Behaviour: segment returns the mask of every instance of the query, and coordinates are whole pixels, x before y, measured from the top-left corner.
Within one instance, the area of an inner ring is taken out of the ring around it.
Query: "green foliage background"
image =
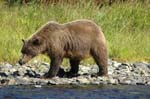
[[[10,6],[2,1],[0,1],[0,62],[5,62],[16,63],[20,55],[21,55],[20,50],[22,46],[21,38],[27,38],[33,33],[42,25],[51,20],[56,21],[63,23],[78,19],[89,19],[94,21],[100,26],[101,26],[105,34],[107,41],[109,53],[109,57],[116,60],[123,61],[143,61],[150,62],[150,8],[150,4],[148,0],[145,0],[145,2],[141,2],[138,0],[136,2],[132,2],[114,3],[110,6],[105,3],[102,7],[96,6],[93,2],[89,1],[90,2],[83,2],[86,0],[82,0],[82,1],[72,4],[65,2],[64,3],[60,2],[56,4],[53,3],[48,5],[34,3],[33,1],[28,4],[22,5],[17,4]],[[42,61],[48,61],[47,57],[41,56],[35,58]],[[83,62],[88,63],[93,63],[93,60],[90,59]]]

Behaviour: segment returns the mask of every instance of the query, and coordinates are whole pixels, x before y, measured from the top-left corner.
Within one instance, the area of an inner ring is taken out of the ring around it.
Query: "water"
[[[121,86],[117,85],[113,86],[114,85],[108,85],[94,86],[90,85],[92,86],[43,86],[40,88],[36,88],[33,86],[5,86],[0,88],[0,99],[150,99],[150,86],[133,86],[125,85]]]

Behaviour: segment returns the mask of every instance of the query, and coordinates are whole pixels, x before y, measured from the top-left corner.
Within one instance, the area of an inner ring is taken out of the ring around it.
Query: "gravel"
[[[150,85],[150,64],[146,63],[139,62],[135,63],[120,63],[116,61],[113,61],[109,59],[108,64],[108,71],[109,77],[93,77],[92,74],[94,74],[98,72],[98,66],[96,65],[90,65],[86,66],[82,65],[79,66],[79,76],[71,78],[63,77],[57,77],[57,76],[51,79],[49,79],[39,78],[42,76],[47,72],[49,68],[49,64],[47,63],[40,63],[36,62],[36,64],[28,64],[23,66],[17,65],[19,64],[13,65],[12,65],[8,63],[1,63],[0,66],[0,85],[34,85],[38,87],[40,87],[43,85],[67,85],[65,84],[72,85],[79,85],[90,84],[95,85],[104,84],[108,84],[119,85],[117,84],[124,85]],[[69,70],[65,66],[64,71],[68,71]]]

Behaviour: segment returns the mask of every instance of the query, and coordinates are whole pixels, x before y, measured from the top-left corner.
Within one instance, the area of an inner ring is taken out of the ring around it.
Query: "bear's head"
[[[44,39],[40,37],[34,36],[33,37],[26,41],[27,40],[22,40],[23,44],[21,51],[22,55],[18,62],[21,66],[22,65],[26,63],[34,57],[40,54],[45,52],[46,50],[46,44]]]

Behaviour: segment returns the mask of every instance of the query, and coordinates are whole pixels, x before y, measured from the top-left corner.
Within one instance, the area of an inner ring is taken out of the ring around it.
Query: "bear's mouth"
[[[35,55],[33,56],[34,55],[23,54],[19,60],[18,63],[21,65],[25,64],[29,61],[34,57],[35,57]]]

